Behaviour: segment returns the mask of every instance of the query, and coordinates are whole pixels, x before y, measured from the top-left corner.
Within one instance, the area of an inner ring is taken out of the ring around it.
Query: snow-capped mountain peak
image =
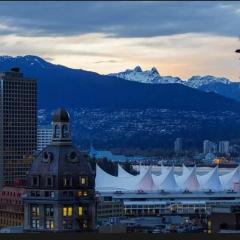
[[[198,88],[204,85],[206,85],[216,83],[220,83],[227,84],[231,83],[231,81],[225,78],[210,76],[212,75],[208,75],[204,76],[192,76],[186,83],[187,86],[194,88]]]
[[[151,72],[154,73],[159,74],[158,70],[156,69],[158,68],[152,67]]]
[[[135,81],[144,83],[161,84],[165,84],[176,83],[183,84],[190,87],[195,88],[199,88],[203,86],[216,84],[217,83],[225,84],[229,84],[232,82],[228,79],[223,77],[215,77],[210,75],[202,76],[193,76],[186,81],[184,81],[178,77],[166,76],[161,76],[158,71],[156,67],[152,67],[151,70],[145,70],[144,72],[140,66],[137,66],[133,69],[126,69],[128,70],[122,72],[109,74],[109,75],[114,76],[125,79],[126,80]]]
[[[140,66],[136,66],[134,69],[135,72],[142,72],[142,70]]]
[[[184,82],[179,78],[178,77],[164,76],[160,76],[160,75],[156,67],[152,67],[151,70],[147,70],[143,71],[140,66],[137,66],[133,69],[129,69],[125,71],[122,72],[109,74],[110,76],[114,76],[125,79],[126,80],[135,81],[145,83],[159,84],[160,83],[164,84],[169,83],[180,83]]]

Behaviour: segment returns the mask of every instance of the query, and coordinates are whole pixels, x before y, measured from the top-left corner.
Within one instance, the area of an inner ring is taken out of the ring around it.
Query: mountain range
[[[138,82],[145,79],[140,68],[135,69],[134,74],[139,78],[124,80],[122,76],[104,75],[79,69],[72,69],[64,66],[53,64],[37,56],[28,55],[16,57],[4,56],[0,57],[0,72],[8,71],[14,67],[19,67],[25,76],[36,79],[38,86],[38,109],[43,109],[38,114],[39,125],[49,124],[51,120],[51,112],[61,106],[68,109],[72,117],[73,137],[76,144],[87,149],[91,141],[100,148],[143,149],[172,149],[173,140],[180,136],[184,139],[184,147],[201,149],[203,139],[209,139],[217,141],[221,139],[228,139],[240,144],[240,102],[230,98],[239,95],[234,84],[224,79],[217,81],[213,81],[213,77],[193,77],[190,82],[194,83],[192,87],[182,83],[181,78],[163,77],[166,84],[153,84]],[[156,81],[159,76],[158,69],[154,68],[144,72],[145,76],[152,75],[148,82]],[[213,92],[204,92],[211,90],[212,84],[217,93],[228,91],[230,85],[232,90],[228,92],[229,98]],[[207,84],[198,84],[201,82],[210,82]]]
[[[199,85],[197,90],[182,83],[181,78],[167,77],[161,77],[156,68],[143,72],[140,67],[125,72],[125,77],[123,77],[123,73],[119,74],[103,75],[79,69],[73,69],[60,65],[55,65],[37,56],[28,55],[15,57],[5,56],[0,57],[0,71],[8,71],[13,67],[19,67],[25,76],[38,79],[38,104],[39,108],[55,109],[60,106],[68,107],[109,108],[113,109],[124,108],[159,108],[183,110],[210,111],[234,111],[240,112],[240,104],[236,101],[212,92],[204,92],[209,90],[211,84],[218,85],[218,90],[224,92],[228,85],[232,86],[232,93],[237,96],[237,92],[231,83],[224,79],[206,85]],[[200,78],[194,77],[187,82],[204,81]],[[166,84],[148,84],[145,82],[160,82],[161,78]],[[136,81],[126,81],[127,77],[130,80]],[[198,91],[202,89],[205,91]]]
[[[193,88],[201,90],[205,92],[213,92],[224,96],[230,98],[240,101],[240,82],[233,82],[226,78],[222,77],[216,77],[208,75],[204,76],[193,76],[185,81],[178,77],[166,76],[161,76],[156,68],[154,67],[150,70],[143,71],[140,66],[137,66],[133,69],[128,69],[125,71],[117,73],[112,73],[108,75],[115,76],[127,80],[140,82],[144,83],[159,84],[169,84],[176,83],[184,85]]]

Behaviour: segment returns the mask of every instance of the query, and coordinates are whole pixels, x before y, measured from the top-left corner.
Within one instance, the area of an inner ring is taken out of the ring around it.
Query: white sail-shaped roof
[[[139,175],[144,176],[142,175],[146,175],[144,174],[148,171],[148,167],[144,166],[145,165],[140,165],[139,168]]]
[[[218,166],[217,166],[208,173],[204,175],[200,176],[198,176],[198,181],[199,179],[200,185],[202,190],[209,190],[217,192],[223,190],[223,188],[220,181],[219,174]]]
[[[175,179],[179,186],[181,186],[188,176],[190,174],[191,170],[192,169],[187,168],[183,163],[182,168],[182,174],[180,175],[175,174]]]
[[[168,173],[171,168],[171,167],[164,166],[162,162],[161,164],[161,174],[165,174]]]
[[[134,176],[128,173],[120,166],[118,166],[119,175],[117,177],[107,173],[97,165],[96,168],[96,191],[136,191],[140,190],[145,191],[163,190],[167,192],[174,192],[183,191],[187,190],[191,192],[202,191],[208,191],[219,192],[225,190],[236,190],[240,183],[240,166],[228,173],[221,176],[219,176],[219,171],[218,166],[214,168],[207,173],[201,176],[196,174],[197,168],[195,167],[190,169],[183,166],[182,173],[180,176],[174,174],[174,167],[163,167],[161,175],[155,175],[151,173],[151,167],[146,168],[141,166],[140,174]]]
[[[165,168],[162,172],[162,166],[161,168],[161,174],[159,175],[152,174],[152,177],[154,182],[156,186],[159,186],[167,176],[171,170],[171,168],[165,167],[163,168]]]
[[[116,185],[118,181],[118,178],[107,173],[100,167],[97,164],[96,167],[96,180],[95,178],[96,185],[96,189],[100,191],[101,190],[116,190],[116,186],[117,187],[117,190],[120,187],[122,188],[122,186],[117,186]]]
[[[151,171],[151,167],[149,167],[149,168],[145,174],[137,185],[137,187],[136,185],[137,190],[148,191],[152,191],[156,189],[156,186],[152,177]]]
[[[118,177],[133,177],[133,175],[129,173],[120,166],[120,164],[118,164]]]
[[[139,184],[144,177],[144,176],[151,170],[147,169],[146,170],[141,172],[141,174],[135,176],[131,175],[128,177],[117,177],[107,173],[97,165],[96,168],[96,190],[99,191],[115,191],[119,190],[124,191],[136,191]],[[144,179],[142,183],[143,185],[144,181]],[[145,179],[147,178],[146,176]]]
[[[197,178],[196,171],[196,167],[194,167],[189,171],[187,172],[189,173],[185,173],[185,176],[184,174],[182,181],[183,179],[183,181],[179,183],[179,187],[183,190],[187,190],[191,192],[195,192],[200,190],[200,184]]]
[[[240,183],[240,166],[239,166],[230,172],[221,176],[220,175],[220,180],[225,191],[226,190],[234,190],[234,186],[236,183]]]
[[[174,174],[174,167],[170,167],[172,168],[167,172],[169,173],[163,172],[161,179],[160,178],[161,182],[158,184],[157,185],[157,189],[162,190],[169,192],[179,191],[180,189],[176,182]]]
[[[182,175],[185,175],[187,174],[192,170],[190,169],[189,168],[184,165],[186,164],[182,164]]]

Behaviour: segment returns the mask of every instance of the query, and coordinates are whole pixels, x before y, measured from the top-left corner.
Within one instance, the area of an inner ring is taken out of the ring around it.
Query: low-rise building
[[[5,186],[0,193],[0,227],[19,226],[23,226],[24,216],[24,211],[22,198],[25,193],[25,188],[21,187],[11,187]]]
[[[211,233],[228,232],[232,231],[232,232],[236,231],[240,232],[240,206],[238,205],[234,205],[230,206],[228,205],[220,205],[222,206],[218,206],[212,207],[212,211],[209,223],[209,226]]]
[[[112,199],[102,197],[98,197],[97,210],[97,220],[98,222],[107,221],[111,223],[115,222],[116,223],[120,217],[122,217],[124,214],[124,205],[122,200],[116,199]]]

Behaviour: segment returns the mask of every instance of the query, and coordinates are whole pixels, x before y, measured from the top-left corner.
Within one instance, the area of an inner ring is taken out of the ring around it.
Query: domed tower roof
[[[55,122],[69,122],[70,119],[69,114],[64,108],[59,108],[54,114],[52,119],[54,123]]]
[[[92,182],[94,188],[95,180],[95,172],[88,160],[88,156],[78,150],[76,146],[75,147],[71,140],[70,127],[69,119],[70,119],[68,112],[65,109],[61,108],[53,115],[53,133],[52,142],[40,152],[33,162],[31,168],[29,171],[28,185],[29,183],[31,186],[31,176],[39,176],[44,179],[48,176],[58,176],[55,181],[56,187],[61,187],[62,185],[60,178],[67,175],[72,177],[73,181],[73,187],[75,183],[76,190],[79,186],[78,185],[79,176],[88,176],[90,182]],[[43,187],[45,186],[45,182],[43,182]]]

